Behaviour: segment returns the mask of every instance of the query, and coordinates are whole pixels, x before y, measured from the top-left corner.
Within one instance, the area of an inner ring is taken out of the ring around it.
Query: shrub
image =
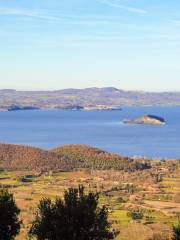
[[[180,222],[177,224],[173,225],[173,236],[172,240],[180,240]]]
[[[143,210],[138,210],[140,209],[136,210],[130,210],[132,211],[128,212],[128,216],[132,218],[134,220],[141,220],[142,219],[144,215],[142,211]]]
[[[120,203],[125,203],[129,200],[128,199],[127,197],[121,197],[121,196],[117,198],[117,202]]]

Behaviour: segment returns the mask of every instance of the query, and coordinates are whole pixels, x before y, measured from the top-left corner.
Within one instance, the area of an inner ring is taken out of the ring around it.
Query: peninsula
[[[180,106],[180,92],[154,92],[132,91],[126,91],[112,87],[108,87],[104,88],[96,88],[74,89],[68,89],[52,91],[17,91],[12,89],[8,89],[0,90],[0,111],[28,110],[39,109],[47,109],[88,110],[118,110],[125,106]]]

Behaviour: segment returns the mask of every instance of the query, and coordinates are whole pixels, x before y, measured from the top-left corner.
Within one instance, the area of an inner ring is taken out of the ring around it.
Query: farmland
[[[133,240],[135,235],[138,240],[149,239],[155,232],[165,234],[171,236],[171,226],[179,220],[180,208],[180,199],[179,167],[179,162],[173,171],[167,171],[163,168],[161,172],[163,176],[158,182],[152,173],[152,169],[147,169],[143,171],[128,172],[121,170],[97,170],[83,169],[75,171],[63,172],[47,172],[43,174],[38,174],[32,171],[1,171],[0,176],[0,181],[1,187],[8,187],[13,194],[18,205],[21,210],[21,218],[23,222],[21,232],[16,240],[22,240],[27,239],[27,233],[35,213],[37,205],[40,199],[48,197],[55,200],[56,196],[62,197],[64,192],[67,188],[74,187],[83,184],[87,191],[100,192],[99,204],[108,206],[109,212],[109,220],[112,224],[113,228],[120,232],[116,240]],[[132,210],[141,210],[143,213],[143,218],[140,220],[132,220],[128,213]]]

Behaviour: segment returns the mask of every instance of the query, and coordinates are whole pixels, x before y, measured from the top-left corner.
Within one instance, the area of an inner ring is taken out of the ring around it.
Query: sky
[[[105,87],[113,86],[121,89],[155,91],[180,91],[180,0],[29,0],[0,0],[0,89],[35,90],[50,90],[68,88]]]

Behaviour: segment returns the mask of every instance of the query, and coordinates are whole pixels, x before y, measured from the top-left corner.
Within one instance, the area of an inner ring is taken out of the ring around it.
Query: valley
[[[62,157],[58,161],[68,161],[70,158],[73,165],[75,159],[78,164],[74,168],[72,164],[70,169],[58,169],[55,165],[51,165],[51,159],[45,164],[49,164],[50,168],[43,169],[37,168],[26,169],[26,165],[18,170],[17,166],[13,169],[2,168],[2,154],[0,157],[1,166],[0,177],[0,186],[8,188],[14,194],[16,202],[21,210],[21,217],[23,221],[22,229],[20,234],[16,240],[25,240],[27,233],[36,210],[36,207],[40,199],[48,197],[54,199],[58,196],[62,197],[65,190],[71,187],[76,187],[83,184],[87,192],[91,191],[100,193],[99,205],[107,205],[109,212],[109,220],[112,224],[113,228],[120,232],[116,240],[134,240],[135,235],[140,240],[149,239],[155,233],[161,233],[171,235],[171,226],[179,220],[180,209],[179,205],[180,201],[180,184],[179,173],[180,161],[157,161],[147,160],[146,167],[142,168],[142,162],[144,165],[144,160],[139,159],[138,164],[135,169],[132,159],[128,164],[128,158],[119,156],[124,165],[126,161],[129,167],[118,168],[111,159],[115,158],[118,162],[118,156],[103,151],[89,146],[79,145],[67,145],[46,151],[46,153],[54,154]],[[7,145],[9,152],[21,160],[17,154],[19,149],[28,153],[29,148],[22,146]],[[130,211],[140,211],[144,214],[141,220],[133,220],[130,216]],[[37,159],[41,162],[41,153],[44,157],[44,150],[38,150],[39,154]],[[34,150],[35,155],[33,159],[36,159],[37,149],[31,148],[31,158]],[[1,152],[5,146],[1,144]],[[108,169],[106,162],[109,159]],[[15,158],[10,161],[16,161]],[[80,161],[83,165],[79,165]],[[22,163],[18,162],[19,166]]]

